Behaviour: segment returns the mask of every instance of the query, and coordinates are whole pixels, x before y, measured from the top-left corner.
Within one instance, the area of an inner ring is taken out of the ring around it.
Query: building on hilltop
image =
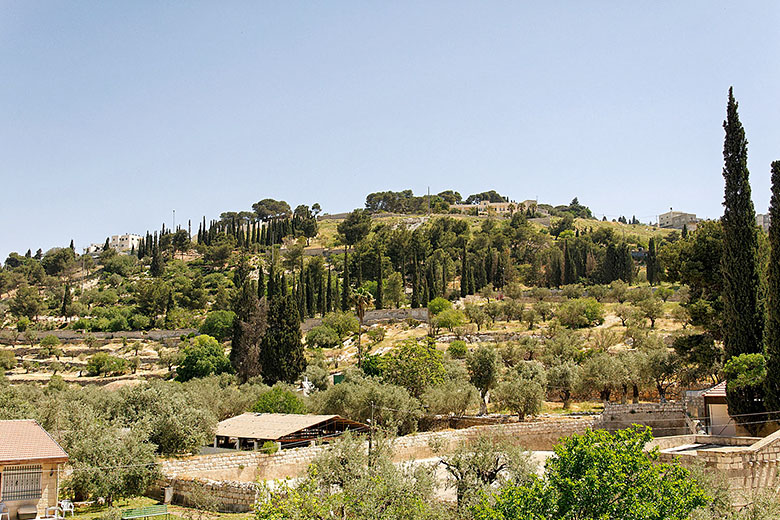
[[[659,228],[678,229],[682,230],[684,226],[687,226],[688,230],[691,230],[691,225],[696,224],[698,220],[695,214],[676,211],[672,211],[670,207],[670,211],[659,215]]]
[[[47,517],[58,506],[58,490],[62,465],[68,461],[68,455],[56,441],[34,420],[2,420],[0,424],[0,502],[7,506],[7,515],[2,517],[21,520]]]
[[[121,235],[112,235],[109,240],[109,246],[113,249],[120,253],[128,253],[132,251],[137,251],[140,243],[143,237],[135,234],[125,234]],[[105,244],[98,244],[94,243],[84,249],[84,254],[96,254],[102,252]]]
[[[487,200],[482,200],[477,203],[471,204],[453,204],[448,207],[452,210],[458,210],[465,213],[476,210],[477,215],[481,215],[496,214],[500,216],[510,216],[516,211],[525,211],[532,207],[536,207],[536,200],[529,200],[519,203],[515,201],[495,202],[491,202]]]

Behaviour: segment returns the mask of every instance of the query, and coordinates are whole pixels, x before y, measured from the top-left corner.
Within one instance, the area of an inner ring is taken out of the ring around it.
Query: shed
[[[217,426],[213,447],[246,450],[258,449],[265,443],[271,441],[279,444],[283,448],[307,446],[317,440],[328,441],[348,431],[364,431],[368,429],[368,425],[333,415],[284,414],[270,413],[245,413],[220,422]]]
[[[68,455],[56,441],[34,420],[2,420],[0,424],[0,500],[7,508],[11,520],[40,517],[45,516],[48,508],[58,506],[58,490],[61,465],[68,461]]]
[[[728,412],[728,406],[726,396],[726,380],[701,393],[704,401],[706,427],[708,435],[727,436],[736,436],[736,423],[730,416]]]

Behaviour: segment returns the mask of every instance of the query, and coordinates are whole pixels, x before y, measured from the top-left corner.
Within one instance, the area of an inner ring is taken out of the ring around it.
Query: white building
[[[683,229],[684,225],[691,231],[691,224],[696,224],[698,220],[695,214],[688,213],[669,210],[671,211],[659,215],[659,228]]]
[[[121,235],[114,235],[110,237],[109,242],[110,247],[121,253],[128,253],[132,251],[137,251],[140,243],[143,237],[135,234],[125,234]],[[85,254],[93,254],[102,252],[105,243],[99,244],[93,243],[88,247],[83,249]]]

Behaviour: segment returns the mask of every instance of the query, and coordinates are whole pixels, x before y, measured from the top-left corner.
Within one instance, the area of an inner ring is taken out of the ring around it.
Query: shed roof
[[[702,397],[726,397],[726,386],[727,382],[724,381],[714,386],[702,393]]]
[[[362,424],[344,419],[337,415],[280,414],[274,413],[245,413],[220,422],[216,429],[216,435],[237,438],[275,440],[305,429],[310,428],[331,420],[342,421],[357,426],[363,426]]]
[[[0,424],[0,464],[34,461],[64,462],[68,460],[68,455],[58,443],[34,420],[2,420]]]

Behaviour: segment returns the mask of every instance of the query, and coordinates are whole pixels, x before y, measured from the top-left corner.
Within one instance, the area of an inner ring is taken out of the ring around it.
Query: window
[[[39,499],[41,496],[41,483],[42,465],[30,465],[28,466],[7,466],[3,469],[2,476],[2,492],[0,496],[4,501]]]

